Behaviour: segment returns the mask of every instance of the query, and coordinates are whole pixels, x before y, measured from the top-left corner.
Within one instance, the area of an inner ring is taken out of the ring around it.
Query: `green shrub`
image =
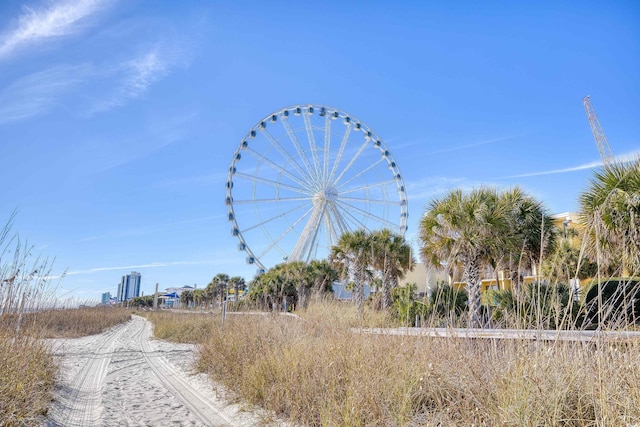
[[[392,310],[393,316],[406,326],[416,326],[416,317],[419,318],[424,319],[427,313],[427,306],[424,301],[417,301],[415,292],[417,288],[417,284],[411,283],[403,287],[398,287],[392,290]]]
[[[602,282],[599,287],[597,280],[591,281],[587,286],[588,290],[584,298],[584,303],[585,313],[583,325],[587,328],[593,328],[597,327],[599,323],[603,326],[614,327],[623,327],[630,324],[635,324],[640,322],[640,280],[636,278],[612,278]],[[599,304],[599,288],[601,293],[602,305]]]
[[[539,283],[524,285],[519,291],[507,290],[490,291],[496,305],[492,311],[492,318],[503,322],[505,326],[515,327],[553,329],[573,327],[580,311],[578,303],[574,301],[570,286],[563,284],[555,284],[551,285]]]

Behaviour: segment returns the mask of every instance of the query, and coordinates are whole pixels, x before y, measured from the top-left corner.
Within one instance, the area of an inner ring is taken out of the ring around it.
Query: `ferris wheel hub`
[[[338,198],[338,190],[333,186],[329,186],[314,195],[313,198],[314,203],[317,204],[323,202],[335,202]]]

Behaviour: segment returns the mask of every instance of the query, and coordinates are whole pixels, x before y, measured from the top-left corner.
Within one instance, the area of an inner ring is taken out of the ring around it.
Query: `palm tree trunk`
[[[391,306],[391,302],[392,298],[391,295],[392,285],[393,285],[391,276],[389,272],[385,271],[383,275],[382,290],[382,298],[381,303],[382,309],[386,309]]]
[[[355,300],[359,318],[362,318],[364,309],[364,287],[365,271],[358,271],[356,275],[355,286]]]
[[[467,284],[467,289],[469,301],[469,318],[468,327],[475,328],[479,328],[482,326],[481,321],[481,313],[480,290],[481,283],[479,272],[480,268],[477,256],[475,256],[467,260],[464,264],[464,272],[463,277]]]

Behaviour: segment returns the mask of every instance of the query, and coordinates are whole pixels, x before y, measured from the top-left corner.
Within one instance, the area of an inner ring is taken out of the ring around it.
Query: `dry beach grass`
[[[323,303],[314,307],[301,319],[278,315],[228,317],[223,328],[219,316],[162,313],[162,317],[150,316],[157,329],[186,340],[200,343],[199,367],[247,401],[272,410],[298,424],[333,426],[398,425],[510,425],[629,426],[640,422],[640,343],[589,343],[478,340],[355,334],[349,328],[357,323],[353,313],[339,304]]]
[[[64,338],[85,336],[99,333],[115,325],[130,320],[130,312],[123,309],[99,308],[82,308],[61,310],[50,309],[36,312],[6,314],[0,315],[0,425],[7,426],[38,425],[49,407],[58,369],[44,338]]]

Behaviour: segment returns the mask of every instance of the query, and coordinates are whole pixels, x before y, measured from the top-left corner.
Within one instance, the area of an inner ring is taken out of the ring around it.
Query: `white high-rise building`
[[[118,286],[117,298],[118,302],[122,302],[135,297],[139,296],[140,292],[141,274],[137,272],[133,271],[130,274],[122,276],[121,282]]]

